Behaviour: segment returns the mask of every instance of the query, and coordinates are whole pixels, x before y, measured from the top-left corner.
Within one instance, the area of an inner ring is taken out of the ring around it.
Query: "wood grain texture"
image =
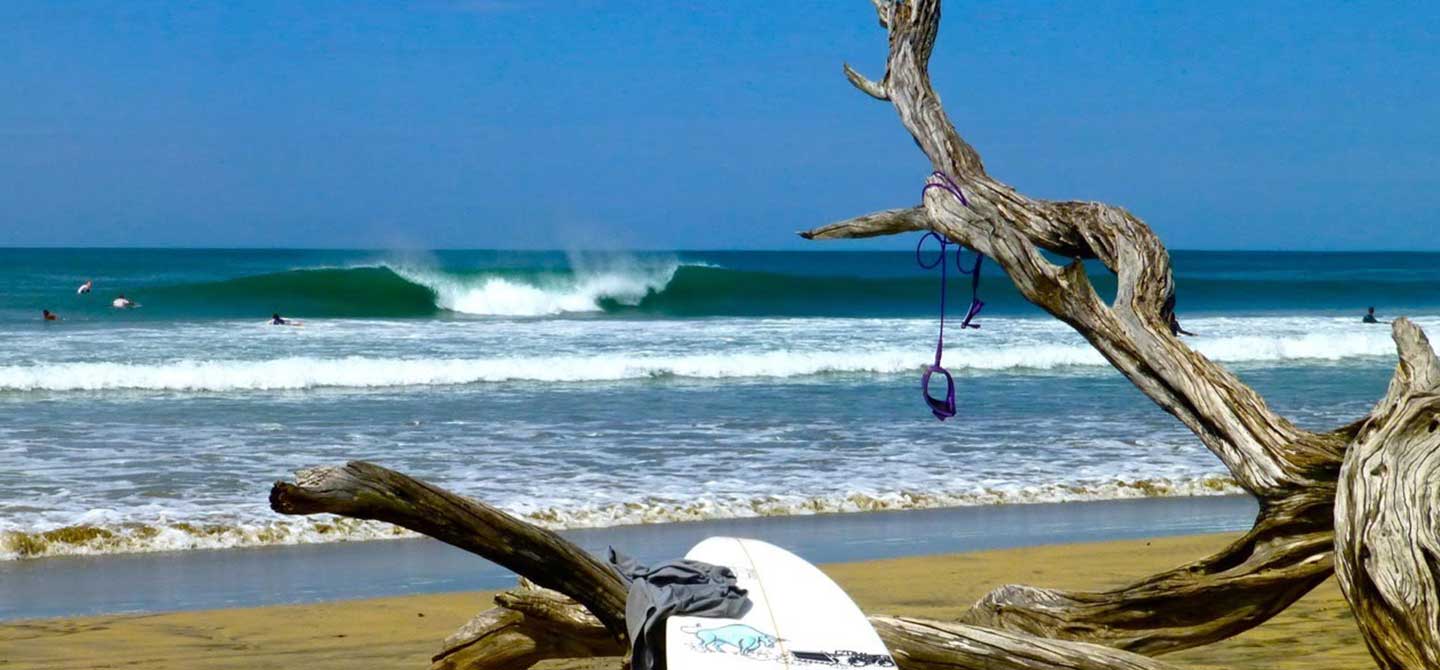
[[[374,464],[354,460],[342,466],[312,468],[298,472],[295,483],[275,482],[270,493],[270,507],[282,514],[332,513],[355,518],[385,521],[443,541],[479,555],[528,578],[539,585],[570,595],[594,612],[617,639],[624,635],[625,587],[619,575],[605,563],[556,534],[510,516],[503,511]]]
[[[1400,360],[1389,390],[1369,415],[1328,432],[1307,432],[1273,411],[1255,390],[1172,335],[1168,324],[1178,300],[1167,250],[1145,223],[1121,207],[1101,203],[1032,199],[989,175],[978,152],[959,135],[932,87],[928,69],[940,25],[940,0],[872,1],[889,39],[885,75],[877,82],[846,64],[846,78],[869,97],[889,102],[935,170],[950,176],[964,192],[968,207],[940,189],[924,189],[921,204],[856,217],[801,233],[809,239],[841,239],[931,230],[986,254],[999,263],[1025,298],[1076,330],[1145,395],[1184,424],[1261,504],[1252,530],[1209,557],[1105,591],[1077,592],[1012,585],[993,590],[955,622],[871,616],[902,668],[1151,669],[1166,667],[1146,657],[1208,644],[1261,625],[1337,571],[1372,654],[1384,668],[1440,667],[1440,538],[1436,529],[1440,427],[1439,366],[1421,330],[1402,319],[1394,327]],[[295,484],[276,483],[271,506],[284,513],[326,512],[389,521],[478,553],[564,595],[512,592],[448,641],[435,666],[448,669],[524,668],[549,657],[611,655],[623,649],[624,586],[614,572],[563,539],[481,504],[367,463],[303,472]],[[1093,259],[1118,278],[1115,298],[1107,304],[1094,290],[1082,260]],[[1051,262],[1046,252],[1074,260],[1062,266]]]
[[[1336,574],[1371,654],[1383,669],[1440,668],[1440,364],[1420,329],[1402,318],[1392,326],[1401,362],[1380,412],[1366,423],[1344,461],[1336,502]]]
[[[1074,328],[1141,391],[1188,427],[1223,463],[1241,485],[1261,501],[1261,512],[1251,532],[1208,558],[1105,592],[1071,592],[1012,585],[993,590],[962,621],[1033,635],[1097,643],[1149,654],[1167,653],[1223,639],[1261,623],[1299,598],[1331,574],[1334,488],[1350,432],[1315,433],[1301,429],[1269,408],[1260,394],[1171,334],[1168,326],[1177,298],[1167,249],[1144,222],[1122,208],[1098,202],[1050,201],[1032,198],[989,175],[978,152],[956,131],[930,81],[929,61],[938,33],[942,3],[936,0],[876,4],[890,41],[884,77],[875,82],[846,65],[847,78],[869,96],[890,102],[934,170],[950,176],[965,194],[968,207],[941,189],[925,189],[919,206],[926,214],[905,217],[994,258],[1028,300]],[[1082,260],[1093,259],[1118,277],[1115,299],[1108,304],[1094,291]],[[868,236],[878,228],[866,216],[811,230],[813,239],[844,238],[849,228]],[[1044,252],[1075,260],[1063,266],[1051,262]]]

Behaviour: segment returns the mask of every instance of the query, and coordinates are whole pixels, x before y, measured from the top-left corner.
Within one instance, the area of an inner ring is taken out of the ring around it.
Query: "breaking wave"
[[[445,312],[489,316],[535,316],[595,312],[638,306],[647,296],[663,291],[681,267],[686,267],[676,261],[642,261],[621,259],[600,266],[553,271],[527,270],[444,271],[428,267],[390,264],[340,268],[307,268],[198,283],[156,287],[138,292],[151,312],[171,316],[183,314],[203,317],[253,315],[275,311],[312,317],[336,317],[405,318],[429,316]]]
[[[1217,474],[1186,478],[1154,478],[1024,486],[1011,489],[980,488],[964,491],[934,492],[904,491],[858,492],[816,497],[775,494],[762,496],[684,500],[657,497],[629,502],[570,508],[539,506],[511,508],[510,512],[543,527],[556,530],[723,519],[925,509],[987,505],[1238,494],[1243,492],[1232,479]],[[0,530],[0,561],[68,555],[89,555],[305,544],[415,537],[411,532],[387,524],[336,517],[289,520],[104,522],[79,524],[36,530]]]
[[[792,378],[832,374],[894,374],[918,371],[929,355],[923,348],[843,351],[779,351],[653,355],[619,353],[582,356],[466,358],[294,357],[260,360],[184,360],[156,363],[82,362],[0,366],[0,392],[132,390],[203,391],[209,392],[460,385],[522,381],[579,383],[674,378],[705,379]],[[1195,341],[1197,348],[1214,360],[1236,363],[1263,363],[1301,360],[1338,361],[1352,358],[1393,356],[1393,346],[1380,331],[1367,334],[1319,334],[1290,337],[1236,336]],[[1049,370],[1108,366],[1101,356],[1087,345],[1058,343],[952,347],[946,351],[946,365],[953,371]]]
[[[636,307],[648,296],[664,290],[680,267],[677,263],[645,266],[632,263],[623,268],[581,272],[567,276],[511,277],[490,275],[464,276],[423,269],[394,269],[395,274],[407,281],[426,288],[434,295],[434,305],[438,308],[464,314],[492,316],[545,316],[569,313],[603,312],[607,305]]]

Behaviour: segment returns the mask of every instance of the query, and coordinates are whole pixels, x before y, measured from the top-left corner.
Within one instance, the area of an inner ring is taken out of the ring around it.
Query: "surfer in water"
[[[1184,330],[1181,326],[1176,315],[1172,312],[1169,316],[1169,327],[1173,336],[1178,336],[1182,335],[1187,336],[1194,336],[1194,333]]]
[[[112,306],[117,309],[127,309],[135,307],[136,305],[133,301],[127,298],[124,294],[120,294],[116,299],[112,301]]]
[[[1368,324],[1376,324],[1380,323],[1375,315],[1375,307],[1369,307],[1367,312],[1362,319],[1362,322]]]
[[[44,321],[50,322],[59,320],[59,316],[51,312],[47,309],[42,309],[42,316]]]
[[[1175,313],[1176,299],[1173,293],[1166,301],[1162,308],[1162,314],[1166,317],[1168,326],[1171,332],[1172,336],[1194,336],[1194,333],[1188,332],[1182,328]]]
[[[290,325],[290,322],[283,318],[277,313],[273,313],[271,318],[270,325]]]
[[[90,294],[92,290],[93,286],[93,280],[87,279],[82,285],[77,288],[77,295],[83,295]]]

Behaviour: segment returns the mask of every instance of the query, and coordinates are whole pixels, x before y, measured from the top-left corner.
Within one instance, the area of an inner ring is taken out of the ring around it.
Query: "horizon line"
[[[146,245],[124,246],[0,245],[0,251],[55,251],[59,250],[96,251],[309,251],[366,252],[501,252],[524,253],[692,253],[737,252],[766,253],[910,253],[909,249],[843,249],[840,245],[820,244],[813,248],[750,248],[744,247],[676,248],[654,247],[624,248],[590,248],[574,249],[531,247],[400,247],[370,246],[348,247],[294,246],[208,246]],[[1226,248],[1214,247],[1167,247],[1168,252],[1328,254],[1440,254],[1440,247],[1429,249],[1394,249],[1390,248],[1334,249]]]

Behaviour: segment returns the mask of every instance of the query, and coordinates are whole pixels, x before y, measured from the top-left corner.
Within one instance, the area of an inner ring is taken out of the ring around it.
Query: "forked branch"
[[[926,189],[919,208],[926,213],[906,218],[994,258],[1027,299],[1074,328],[1147,396],[1186,425],[1224,464],[1241,486],[1261,499],[1261,514],[1249,534],[1210,558],[1105,593],[1075,593],[1015,586],[995,590],[966,615],[965,621],[1038,635],[1095,642],[1152,655],[1203,644],[1243,631],[1278,613],[1330,574],[1333,493],[1342,455],[1354,430],[1318,434],[1300,429],[1270,409],[1261,396],[1225,369],[1189,348],[1168,330],[1176,299],[1170,259],[1164,246],[1144,222],[1123,208],[1096,202],[1048,201],[1027,196],[990,176],[976,150],[956,130],[933,89],[928,66],[942,15],[940,0],[890,2],[879,8],[890,38],[884,77],[876,83],[847,67],[847,78],[867,95],[889,101],[933,168],[960,185],[966,204],[940,189]],[[1118,277],[1115,299],[1107,304],[1094,289],[1080,260],[1094,259]],[[809,231],[814,239],[871,235],[882,229],[861,217]],[[1062,267],[1050,261],[1045,252],[1076,260]]]
[[[446,641],[432,663],[435,670],[521,670],[546,659],[618,656],[625,651],[624,628],[626,588],[615,572],[601,566],[604,576],[594,574],[598,560],[565,539],[490,507],[377,465],[353,461],[343,466],[302,470],[295,483],[277,482],[271,490],[272,508],[286,514],[334,513],[359,518],[384,520],[436,537],[506,566],[538,584],[555,584],[553,592],[522,581],[522,588],[498,595],[495,608],[482,613]],[[1154,670],[1163,667],[1134,654],[1075,643],[1031,639],[1024,635],[916,619],[871,618],[905,669],[956,668],[998,668],[1018,670]],[[1035,650],[1074,650],[1065,662],[1034,654]],[[609,620],[622,622],[621,636],[607,630]],[[934,636],[918,633],[922,628],[945,632]]]

